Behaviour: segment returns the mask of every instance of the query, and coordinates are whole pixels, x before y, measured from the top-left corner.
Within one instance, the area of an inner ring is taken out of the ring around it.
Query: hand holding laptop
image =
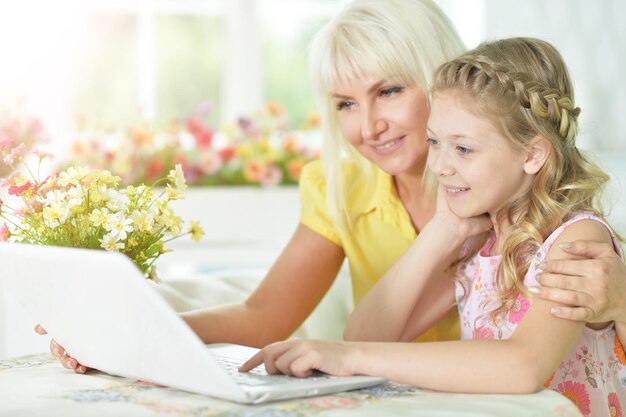
[[[52,339],[50,343],[50,351],[53,356],[57,357],[63,366],[68,369],[73,369],[76,373],[83,374],[93,369],[80,364],[76,359],[68,355],[64,348],[57,343]],[[46,335],[47,331],[40,325],[38,323],[35,327],[35,332],[41,335]]]

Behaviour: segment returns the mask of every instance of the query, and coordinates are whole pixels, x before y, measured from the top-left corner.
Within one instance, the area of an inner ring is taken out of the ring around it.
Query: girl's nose
[[[431,149],[429,152],[428,163],[429,167],[434,174],[439,177],[444,176],[450,176],[454,174],[454,169],[443,152]]]

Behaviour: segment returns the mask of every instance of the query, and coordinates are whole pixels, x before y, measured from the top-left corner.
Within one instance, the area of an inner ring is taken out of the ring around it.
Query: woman
[[[358,0],[347,5],[343,11],[317,34],[312,46],[310,68],[322,118],[324,139],[321,162],[314,162],[305,168],[300,183],[302,208],[301,221],[293,236],[260,285],[244,303],[213,307],[183,314],[184,319],[205,343],[226,342],[260,346],[289,337],[313,310],[330,287],[345,259],[349,261],[355,304],[402,255],[434,213],[434,203],[423,177],[427,154],[426,129],[428,110],[426,95],[432,74],[438,65],[462,52],[463,46],[451,23],[431,0]],[[492,226],[487,218],[481,217],[465,220],[450,216],[439,227],[452,238],[449,253],[440,255],[455,260],[460,243]],[[450,313],[418,338],[419,341],[459,339],[458,315],[452,307]],[[65,366],[83,373],[85,369],[53,342],[50,348]]]

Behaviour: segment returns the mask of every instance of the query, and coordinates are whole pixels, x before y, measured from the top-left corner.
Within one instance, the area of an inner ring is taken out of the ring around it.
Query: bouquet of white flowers
[[[182,199],[186,183],[181,166],[177,165],[162,181],[167,182],[163,191],[156,195],[150,186],[142,185],[119,188],[120,178],[105,170],[96,170],[83,167],[72,167],[39,181],[26,164],[30,179],[21,174],[13,165],[16,161],[23,161],[23,155],[15,155],[14,150],[0,149],[6,156],[4,161],[13,167],[13,173],[0,184],[20,207],[14,207],[8,202],[0,201],[0,217],[6,221],[0,224],[0,241],[99,249],[124,253],[135,263],[148,278],[158,280],[154,263],[159,256],[165,252],[164,243],[188,234],[195,240],[199,240],[204,232],[197,222],[190,222],[190,226],[184,231],[184,222],[169,206],[170,201]],[[34,150],[41,166],[42,160],[53,157],[45,152]]]

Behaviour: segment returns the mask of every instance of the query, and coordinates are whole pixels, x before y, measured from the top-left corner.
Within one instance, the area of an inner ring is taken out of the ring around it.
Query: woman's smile
[[[398,150],[404,142],[405,137],[404,135],[398,138],[390,140],[380,144],[372,145],[372,147],[376,153],[380,155],[384,155],[392,153]]]

